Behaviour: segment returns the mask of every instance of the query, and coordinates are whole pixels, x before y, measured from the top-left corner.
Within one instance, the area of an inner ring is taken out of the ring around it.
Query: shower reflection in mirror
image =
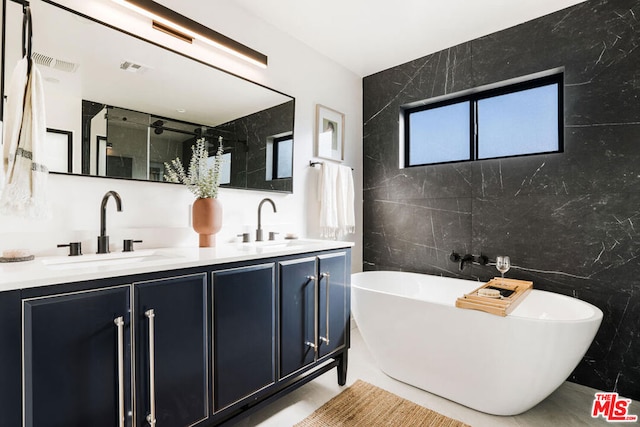
[[[257,180],[272,181],[292,178],[293,136],[291,131],[275,133],[282,130],[276,118],[292,108],[288,103],[214,127],[155,116],[150,114],[84,100],[83,107],[83,173],[92,175],[155,181],[164,181],[164,163],[180,157],[185,165],[189,163],[192,145],[200,138],[205,138],[213,156],[219,136],[223,138],[224,154],[225,161],[222,172],[221,184],[236,187],[246,187],[248,182],[258,185]]]

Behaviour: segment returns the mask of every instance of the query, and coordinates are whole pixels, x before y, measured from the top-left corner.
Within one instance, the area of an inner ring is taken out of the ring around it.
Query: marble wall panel
[[[567,195],[485,199],[473,199],[473,250],[494,254],[499,254],[507,249],[515,264],[525,268],[562,272],[568,275],[587,279],[635,282],[632,272],[640,267],[640,237],[635,224],[640,218],[637,207],[640,202],[640,193],[620,194],[582,195],[574,197]],[[615,289],[618,285],[609,285]]]
[[[429,273],[444,273],[457,274],[458,265],[449,261],[449,256],[453,248],[467,252],[471,250],[468,237],[471,231],[471,199],[446,198],[448,199],[367,200],[364,204],[365,222],[373,226],[365,228],[366,235],[364,248],[367,270],[375,269],[378,264],[399,269]]]
[[[294,101],[288,102],[218,126],[218,128],[226,131],[228,136],[225,145],[231,147],[232,159],[231,180],[230,187],[292,192],[292,178],[287,178],[271,180],[266,179],[267,138],[281,135],[292,131],[293,124],[291,120],[294,113]]]
[[[593,383],[602,384],[601,388],[607,390],[618,390],[620,394],[629,396],[637,400],[634,396],[640,382],[640,362],[637,356],[640,352],[640,341],[637,334],[637,320],[640,316],[640,283],[630,285],[626,282],[621,283],[616,292],[607,291],[611,288],[611,281],[607,280],[590,287],[584,287],[577,291],[580,298],[587,300],[602,308],[605,314],[603,322],[593,343],[581,363],[572,374],[571,381],[580,382],[585,378],[593,379]]]
[[[499,274],[492,266],[469,266],[462,271],[447,258],[450,252],[511,256],[514,266],[506,276],[534,281],[534,287],[583,299],[603,309],[604,319],[595,341],[570,378],[575,382],[640,400],[640,169],[640,109],[640,3],[636,0],[591,0],[540,18],[366,77],[363,81],[364,101],[363,149],[364,153],[364,269],[386,269],[412,271],[485,281]],[[564,153],[559,153],[402,169],[399,165],[400,109],[404,105],[559,67],[565,70]]]
[[[631,0],[608,1],[588,1],[573,7],[476,40],[471,43],[473,52],[472,71],[475,85],[480,86],[559,67],[564,68],[566,85],[565,124],[578,125],[637,122],[634,100],[640,95],[640,87],[637,83],[640,54],[638,47],[637,1]]]

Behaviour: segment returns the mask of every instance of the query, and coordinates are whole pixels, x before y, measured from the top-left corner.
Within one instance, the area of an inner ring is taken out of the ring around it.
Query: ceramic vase
[[[222,224],[222,205],[216,198],[197,198],[193,204],[192,209],[192,227],[199,235],[199,247],[215,247],[216,244],[215,235],[221,228]]]

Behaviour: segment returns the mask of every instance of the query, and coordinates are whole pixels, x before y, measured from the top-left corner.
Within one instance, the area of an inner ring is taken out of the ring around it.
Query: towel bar
[[[309,162],[309,166],[311,167],[315,167],[317,165],[321,165],[325,163],[321,161],[315,161],[315,162],[310,160]],[[352,171],[355,169],[351,168]]]

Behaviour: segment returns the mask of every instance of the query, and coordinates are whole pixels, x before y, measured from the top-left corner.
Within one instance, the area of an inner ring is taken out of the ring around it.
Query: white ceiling
[[[452,46],[534,19],[579,3],[585,0],[353,0],[325,0],[319,1],[297,0],[234,0],[243,8],[361,76],[366,76]]]

